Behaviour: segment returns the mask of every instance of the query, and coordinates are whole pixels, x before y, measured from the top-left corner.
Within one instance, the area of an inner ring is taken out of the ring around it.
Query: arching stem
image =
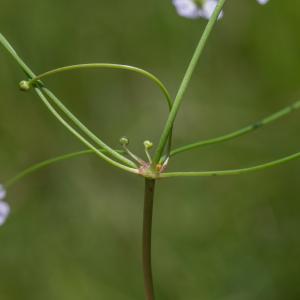
[[[151,243],[152,227],[153,205],[155,186],[155,179],[145,179],[145,185],[144,204],[143,227],[143,262],[144,280],[145,292],[147,300],[155,300],[154,295],[153,278],[152,274],[151,253]]]

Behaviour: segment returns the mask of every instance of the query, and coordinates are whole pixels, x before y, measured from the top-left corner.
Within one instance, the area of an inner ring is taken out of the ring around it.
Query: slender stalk
[[[109,68],[122,69],[132,71],[141,74],[151,80],[156,84],[157,84],[163,93],[168,103],[169,110],[171,110],[172,104],[172,100],[170,95],[168,91],[164,85],[157,77],[150,73],[142,69],[130,66],[113,64],[85,64],[65,67],[50,71],[40,75],[37,77],[35,74],[20,57],[11,45],[4,36],[0,32],[0,42],[9,53],[15,60],[22,69],[29,79],[29,85],[37,82],[40,78],[44,77],[60,72],[83,68],[96,68],[100,67]],[[38,85],[39,88],[43,88],[45,93],[68,115],[77,126],[96,143],[101,147],[105,149],[114,157],[131,167],[135,167],[134,163],[129,160],[116,152],[114,150],[104,143],[85,126],[72,114],[52,92],[41,85]],[[167,157],[169,156],[171,147],[171,134],[168,142]],[[172,127],[170,131],[172,133]]]
[[[228,141],[256,130],[261,128],[279,119],[300,108],[300,100],[292,104],[265,118],[250,125],[230,133],[225,135],[210,139],[201,141],[180,147],[175,149],[169,155],[173,156],[186,151],[205,146],[219,143],[223,142]]]
[[[94,142],[100,147],[104,149],[113,157],[117,159],[121,162],[131,167],[136,167],[136,166],[133,162],[114,150],[105,143],[100,139],[83,124],[57,97],[51,91],[44,87],[42,87],[41,90],[58,106],[60,110],[64,112],[69,119],[75,124]]]
[[[67,66],[48,71],[37,76],[28,81],[29,86],[31,86],[40,81],[40,80],[53,75],[64,72],[67,72],[80,69],[91,69],[102,68],[111,69],[126,70],[138,73],[149,79],[155,83],[159,87],[166,99],[168,106],[169,112],[172,107],[172,99],[169,92],[163,83],[155,76],[149,72],[145,70],[135,67],[126,65],[106,63],[91,63],[89,64],[82,64]],[[100,146],[107,150],[107,145],[106,145],[94,135],[81,123],[74,116],[62,103],[55,95],[48,90],[44,88],[44,92],[68,115],[79,128],[80,128],[88,135]],[[172,137],[172,127],[171,129],[170,137],[168,141],[168,146],[166,156],[170,156]],[[124,163],[125,163],[123,156],[119,156],[118,159]],[[131,165],[128,160],[127,163],[130,167]]]
[[[182,102],[183,97],[199,59],[203,51],[209,36],[216,22],[226,0],[219,0],[219,1],[201,37],[197,47],[192,58],[182,81],[175,99],[171,110],[167,120],[163,131],[153,160],[154,164],[158,163],[161,157],[163,152],[174,123],[176,117],[179,109]]]
[[[147,71],[133,66],[117,64],[105,63],[92,63],[88,64],[84,64],[72,65],[59,68],[46,72],[35,77],[28,81],[29,85],[33,85],[38,81],[47,77],[63,72],[71,71],[81,69],[91,69],[102,68],[111,69],[126,70],[134,72],[140,74],[154,82],[160,89],[165,97],[167,101],[169,109],[171,109],[172,105],[172,100],[170,95],[167,89],[161,81],[155,76],[149,72]]]
[[[48,109],[63,126],[67,129],[85,145],[90,149],[93,150],[96,155],[100,157],[107,162],[114,166],[129,172],[133,173],[138,174],[138,170],[121,164],[121,163],[115,161],[110,158],[102,153],[95,147],[84,138],[71,126],[66,122],[52,106],[47,99],[40,89],[36,88],[35,89],[36,92]]]
[[[131,167],[136,167],[134,163],[125,157],[116,152],[111,148],[104,143],[94,134],[77,119],[60,101],[51,91],[43,87],[42,86],[43,91],[59,106],[61,110],[63,110],[65,114],[67,114],[70,119],[88,136],[96,143],[101,147],[108,151],[112,156]],[[4,36],[0,33],[0,42],[15,60],[30,79],[37,77],[34,73],[25,63],[19,56],[11,45]],[[42,88],[39,85],[38,88]],[[77,131],[74,128],[73,131]],[[79,135],[78,131],[76,134]],[[37,91],[37,88],[34,89]]]
[[[46,160],[35,164],[27,168],[20,172],[16,175],[5,182],[4,185],[7,189],[11,187],[25,177],[26,177],[36,172],[53,164],[64,161],[81,156],[87,155],[94,154],[94,150],[81,150],[83,151],[78,151],[62,155],[52,158]],[[97,149],[101,152],[105,152],[105,150],[99,149]],[[124,152],[121,150],[116,150],[116,151],[120,152]]]
[[[252,172],[266,169],[274,167],[288,162],[300,158],[300,152],[297,152],[297,153],[287,156],[283,158],[266,163],[251,167],[246,168],[229,170],[213,171],[191,172],[171,172],[163,173],[159,175],[159,178],[182,177],[190,177],[217,176],[236,175],[248,173]]]
[[[144,282],[146,298],[148,300],[154,300],[154,292],[152,271],[151,254],[151,243],[152,227],[153,205],[155,186],[155,180],[151,179],[145,179],[145,186],[144,203],[143,226],[143,246],[142,244],[143,260]]]
[[[4,36],[0,33],[0,42],[4,47],[10,54],[15,60],[24,72],[29,78],[31,78],[35,77],[35,75],[34,73],[25,63],[19,56],[11,45]]]

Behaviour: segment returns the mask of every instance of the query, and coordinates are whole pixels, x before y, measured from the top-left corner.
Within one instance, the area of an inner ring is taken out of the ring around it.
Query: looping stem
[[[36,76],[32,78],[32,79],[28,81],[28,85],[31,86],[38,82],[46,77],[60,73],[65,72],[82,69],[97,69],[99,68],[110,69],[125,70],[137,73],[154,82],[159,88],[162,92],[166,99],[168,105],[169,111],[172,106],[172,99],[167,89],[163,83],[155,76],[151,73],[145,70],[133,66],[117,64],[107,63],[90,63],[88,64],[82,64],[66,66],[51,70],[44,73]]]

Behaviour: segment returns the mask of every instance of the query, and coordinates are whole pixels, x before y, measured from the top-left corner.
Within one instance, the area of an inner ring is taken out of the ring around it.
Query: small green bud
[[[30,90],[31,86],[28,81],[24,80],[19,83],[19,87],[21,91],[26,91]]]
[[[120,144],[124,146],[125,146],[129,144],[129,139],[126,137],[122,137],[120,140]]]
[[[145,142],[144,140],[144,145],[146,149],[151,149],[153,147],[153,143],[147,140]]]

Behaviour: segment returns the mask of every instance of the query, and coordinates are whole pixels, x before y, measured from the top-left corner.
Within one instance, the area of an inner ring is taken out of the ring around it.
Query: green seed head
[[[126,137],[122,137],[120,140],[120,144],[123,146],[125,146],[129,144],[129,139]]]
[[[145,142],[144,140],[144,145],[146,149],[151,149],[153,147],[153,143],[147,140]]]
[[[21,91],[26,91],[30,90],[31,87],[28,81],[24,80],[19,83],[19,87]]]

